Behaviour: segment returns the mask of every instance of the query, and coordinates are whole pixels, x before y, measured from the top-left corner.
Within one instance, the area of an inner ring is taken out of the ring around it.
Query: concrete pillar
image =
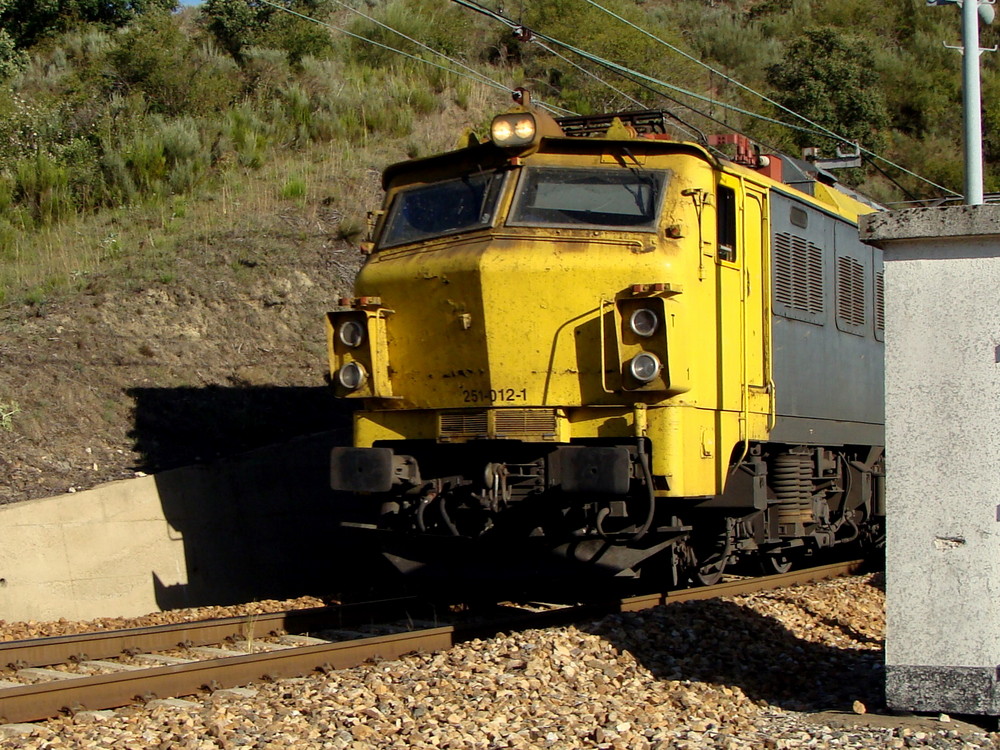
[[[861,220],[861,239],[885,250],[887,521],[886,582],[887,587],[886,688],[888,706],[901,710],[1000,715],[1000,411],[1000,205],[982,205],[896,211],[870,215]]]

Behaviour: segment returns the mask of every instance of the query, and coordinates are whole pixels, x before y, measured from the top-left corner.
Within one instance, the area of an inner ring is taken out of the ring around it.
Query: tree
[[[0,81],[4,81],[23,68],[27,61],[27,57],[26,53],[18,49],[13,38],[4,29],[0,28]]]
[[[253,0],[206,0],[201,9],[203,23],[219,44],[238,61],[242,63],[244,50],[251,46],[264,46],[286,50],[293,64],[307,54],[320,55],[333,48],[328,30],[304,18],[279,10],[272,5]],[[280,0],[284,6],[302,15],[323,20],[329,13],[327,0]]]
[[[29,48],[44,38],[82,24],[93,23],[108,28],[120,28],[151,9],[174,10],[178,0],[3,0],[0,4],[0,29],[9,35],[17,49]]]
[[[252,45],[260,27],[266,24],[272,11],[270,7],[260,4],[251,5],[247,0],[206,0],[201,9],[202,18],[208,31],[214,36],[219,45],[237,60],[241,60],[244,48]]]
[[[782,62],[768,68],[768,82],[778,90],[776,98],[781,104],[849,140],[854,141],[871,150],[879,150],[884,146],[888,117],[885,103],[871,50],[865,41],[830,27],[808,30],[790,45]],[[813,134],[799,133],[796,137],[799,146],[817,145]]]

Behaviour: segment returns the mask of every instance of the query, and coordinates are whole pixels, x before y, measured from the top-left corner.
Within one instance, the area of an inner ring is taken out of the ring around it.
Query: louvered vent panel
[[[439,430],[440,437],[453,438],[464,438],[485,437],[488,433],[488,415],[486,411],[471,411],[458,413],[446,413],[440,415]]]
[[[531,435],[535,436],[554,435],[557,429],[557,418],[554,410],[532,409],[502,409],[495,412],[495,423],[497,437],[519,436]]]
[[[808,241],[805,250],[806,286],[807,290],[806,301],[809,313],[821,314],[824,308],[823,285],[823,266],[821,249]]]
[[[774,256],[774,276],[775,298],[778,303],[788,306],[793,306],[792,256],[791,241],[791,236],[785,232],[775,235]]]
[[[863,327],[866,321],[864,283],[864,268],[862,264],[853,258],[842,256],[837,259],[837,314],[842,322],[850,326]]]
[[[885,325],[884,293],[884,272],[878,272],[875,276],[875,320],[876,330],[880,331],[884,331]]]
[[[823,310],[823,275],[822,254],[820,248],[803,238],[789,233],[775,234],[774,275],[775,299],[777,303],[793,310],[813,315],[820,315]]]

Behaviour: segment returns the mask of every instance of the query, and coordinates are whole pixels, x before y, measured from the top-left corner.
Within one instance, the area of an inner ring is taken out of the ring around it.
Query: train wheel
[[[731,550],[731,541],[728,526],[724,525],[713,533],[702,532],[692,542],[692,548],[694,563],[687,574],[694,585],[712,586],[720,581],[726,568]]]
[[[691,575],[691,580],[695,585],[710,586],[717,584],[721,579],[723,575],[725,567],[724,563],[711,563],[698,567]]]
[[[759,556],[759,560],[761,571],[763,575],[774,575],[787,573],[792,567],[793,561],[787,554],[779,552],[774,552],[770,553],[765,553]]]

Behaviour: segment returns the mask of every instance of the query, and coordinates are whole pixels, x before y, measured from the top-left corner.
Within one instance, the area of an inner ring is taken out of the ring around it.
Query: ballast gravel
[[[882,701],[883,594],[877,577],[855,577],[774,592],[666,606],[571,627],[513,633],[467,643],[444,653],[415,655],[320,676],[284,680],[177,701],[166,701],[109,712],[90,712],[31,725],[0,727],[0,748],[328,748],[339,750],[374,748],[553,748],[780,750],[784,748],[1000,748],[998,736],[945,716],[908,721],[878,716]]]

